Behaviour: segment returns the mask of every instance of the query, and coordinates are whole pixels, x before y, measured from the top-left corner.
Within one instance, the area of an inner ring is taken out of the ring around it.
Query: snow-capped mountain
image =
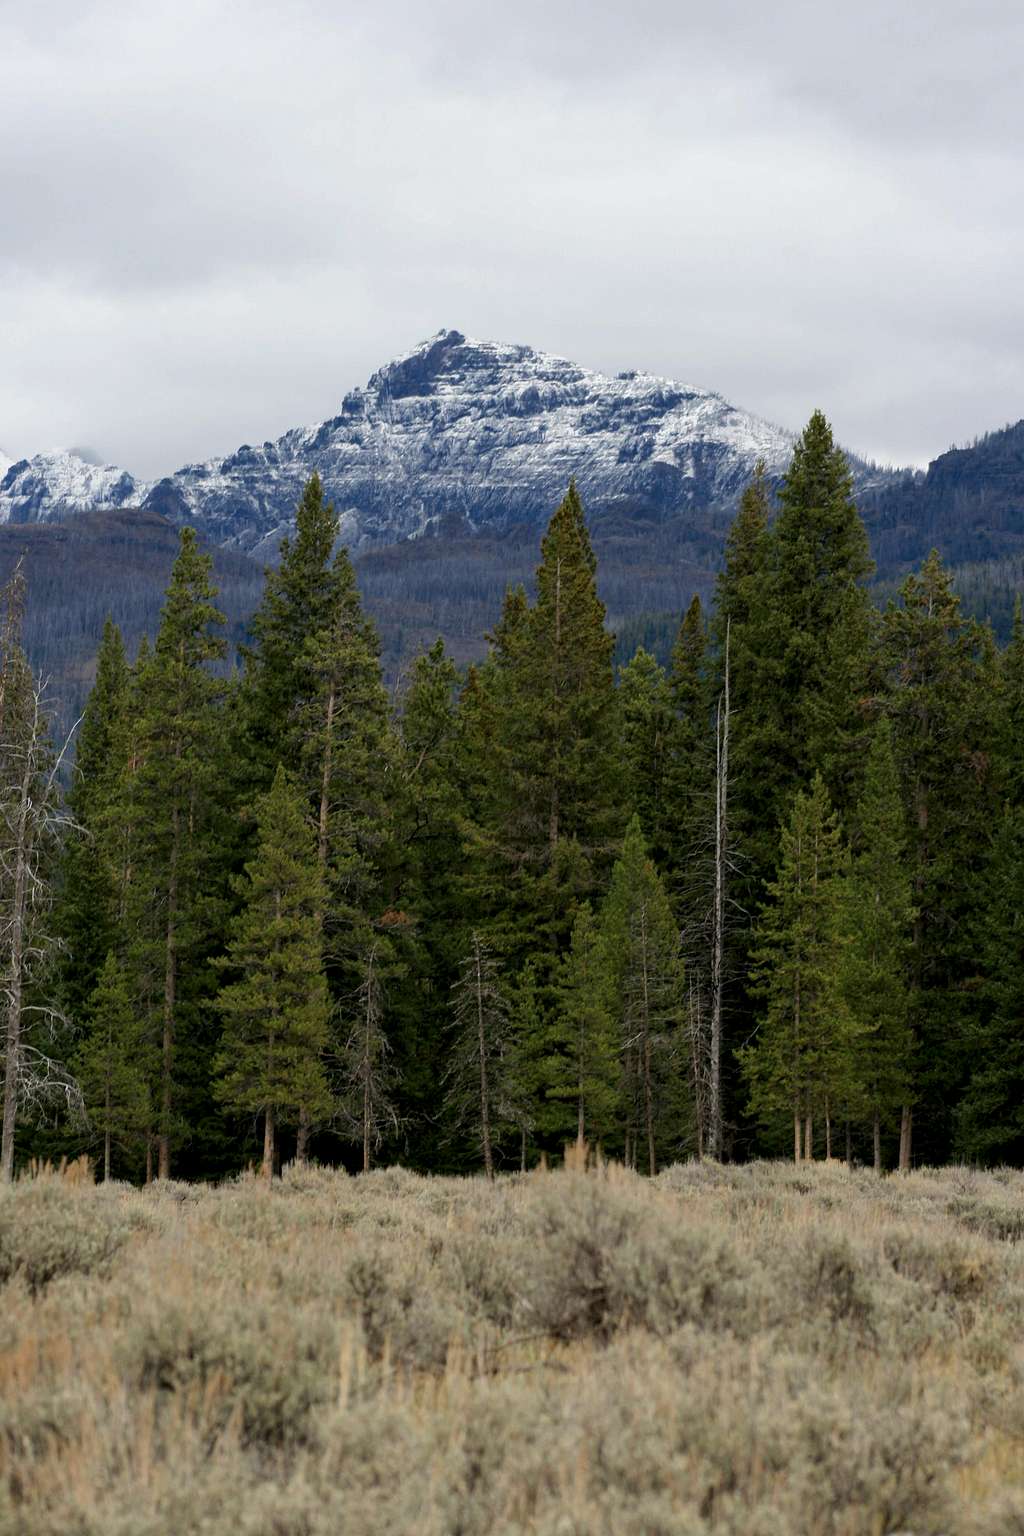
[[[338,415],[257,446],[243,446],[228,456],[190,465],[151,485],[71,450],[11,463],[0,481],[0,522],[50,521],[81,511],[140,504],[178,524],[194,524],[214,543],[271,555],[290,524],[305,481],[316,469],[339,513],[343,537],[356,550],[405,540],[433,532],[500,535],[512,527],[544,524],[574,474],[591,517],[618,512],[629,518],[687,526],[707,511],[730,511],[759,457],[773,476],[783,472],[792,452],[794,435],[729,404],[720,395],[642,372],[605,375],[527,346],[476,341],[446,329],[390,363],[344,397]],[[861,487],[873,477],[867,466],[853,461]]]
[[[448,329],[376,372],[366,386],[345,396],[338,416],[255,447],[247,445],[225,458],[185,467],[152,486],[145,503],[177,523],[194,523],[216,541],[269,551],[286,529],[306,478],[317,469],[341,517],[343,536],[356,548],[415,537],[439,528],[500,533],[513,525],[545,522],[574,473],[591,515],[621,508],[664,520],[696,509],[733,502],[760,456],[774,474],[783,470],[792,451],[793,435],[733,407],[716,394],[636,371],[610,377],[525,346],[476,341]]]
[[[57,450],[13,462],[0,453],[0,523],[54,521],[75,513],[105,508],[126,506],[141,501],[149,488],[115,466],[95,463],[73,450]]]

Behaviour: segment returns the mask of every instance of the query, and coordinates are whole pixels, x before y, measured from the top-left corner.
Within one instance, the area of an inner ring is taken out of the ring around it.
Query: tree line
[[[667,667],[642,648],[617,668],[581,499],[572,483],[543,536],[534,597],[509,589],[482,663],[460,672],[440,642],[416,660],[393,698],[382,683],[377,639],[318,478],[310,479],[239,654],[230,659],[209,560],[185,528],[156,634],[132,659],[108,619],[65,795],[41,697],[20,647],[21,573],[5,588],[0,646],[0,916],[5,1010],[3,1175],[22,1157],[94,1149],[108,1177],[217,1177],[257,1158],[269,1176],[283,1159],[315,1157],[365,1168],[384,1158],[434,1170],[524,1168],[575,1139],[650,1173],[674,1157],[843,1156],[884,1168],[957,1157],[1018,1162],[1024,1152],[1024,632],[1019,601],[1008,646],[962,612],[948,572],[933,553],[881,613],[868,598],[872,564],[846,461],[816,412],[776,494],[759,467],[740,501],[710,611],[696,597],[682,617]]]

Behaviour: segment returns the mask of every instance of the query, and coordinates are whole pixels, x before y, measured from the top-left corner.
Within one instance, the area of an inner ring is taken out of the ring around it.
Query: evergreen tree
[[[574,483],[553,516],[543,540],[536,605],[524,611],[520,593],[511,594],[494,640],[493,657],[483,684],[488,698],[490,760],[485,766],[485,834],[491,856],[505,866],[504,873],[527,886],[550,875],[565,845],[575,842],[584,857],[598,868],[611,852],[618,826],[615,760],[617,717],[612,660],[614,640],[604,627],[605,611],[595,588],[596,563],[585,524],[582,505]],[[567,942],[571,912],[560,919],[561,948]]]
[[[858,1030],[857,1094],[872,1124],[874,1168],[881,1173],[881,1132],[907,1098],[912,1040],[909,1021],[913,910],[910,880],[906,863],[906,838],[900,782],[894,757],[891,724],[884,717],[876,728],[867,763],[863,793],[855,812],[855,850],[846,887],[846,930],[848,936],[843,975],[843,997]]]
[[[629,662],[619,669],[619,700],[622,723],[623,758],[625,771],[624,798],[638,816],[656,862],[663,867],[668,856],[670,815],[676,808],[669,800],[669,781],[676,723],[668,680],[663,667],[641,647]]]
[[[125,969],[112,949],[106,957],[87,1007],[87,1031],[73,1063],[90,1123],[103,1139],[104,1181],[110,1181],[113,1147],[128,1148],[140,1142],[149,1129],[151,1118],[147,1048],[142,1021],[134,1010]]]
[[[710,849],[713,841],[714,743],[712,723],[714,678],[709,663],[707,627],[700,599],[695,595],[683,618],[674,644],[668,681],[674,716],[669,735],[668,765],[666,771],[666,799],[668,803],[668,824],[665,835],[666,853],[663,867],[685,927],[701,926],[710,902]]]
[[[486,662],[463,691],[462,714],[467,733],[467,817],[463,828],[468,855],[463,897],[512,977],[532,960],[540,1014],[540,1032],[523,1059],[543,1060],[544,1037],[556,1010],[561,957],[568,951],[576,906],[597,893],[613,854],[621,819],[617,745],[618,713],[612,666],[614,640],[604,627],[605,611],[595,588],[596,563],[574,483],[544,534],[535,605],[528,607],[519,591],[509,595]],[[533,1116],[540,1127],[550,1118],[540,1100]]]
[[[303,736],[298,716],[309,691],[310,679],[305,674],[307,645],[311,637],[330,631],[337,609],[337,575],[331,564],[338,533],[338,519],[332,504],[325,502],[319,474],[314,473],[305,485],[296,512],[294,536],[282,539],[277,565],[266,568],[262,601],[250,623],[252,643],[245,651],[245,707],[241,721],[248,738],[243,749],[252,782],[263,791],[269,787],[279,763],[298,774]]]
[[[913,1119],[924,1133],[924,1156],[938,1162],[948,1155],[952,1132],[952,1108],[968,1070],[967,1041],[974,1026],[979,997],[972,913],[998,813],[998,777],[992,759],[999,678],[989,636],[974,622],[963,617],[947,571],[934,551],[917,574],[909,576],[902,586],[899,605],[891,606],[883,618],[882,652],[887,688],[883,703],[892,721],[894,746],[902,784],[916,916],[913,933],[913,1024],[916,1042],[914,1082],[902,1116],[900,1167],[910,1167]]]
[[[1015,602],[1011,637],[1001,662],[1001,686],[997,725],[997,764],[1002,792],[1008,804],[1014,807],[1024,806],[1024,617],[1021,598],[1018,594]]]
[[[244,906],[231,924],[231,939],[221,967],[237,979],[223,986],[216,1001],[225,1026],[215,1065],[220,1099],[234,1110],[262,1113],[264,1120],[263,1174],[272,1177],[277,1126],[297,1123],[302,1107],[325,1114],[330,1104],[322,1061],[327,1042],[329,1003],[322,961],[323,883],[303,797],[280,766],[270,791],[259,803],[257,849],[239,886]]]
[[[865,530],[853,501],[850,469],[822,413],[815,412],[797,445],[779,494],[776,523],[764,532],[764,477],[756,477],[732,535],[727,569],[720,588],[719,626],[730,620],[735,726],[732,755],[734,827],[751,862],[751,894],[754,898],[773,865],[775,829],[785,819],[794,792],[820,770],[841,794],[840,809],[848,808],[856,788],[856,767],[865,742],[866,722],[861,708],[869,677],[870,609],[865,584],[872,569]]]
[[[983,882],[975,931],[984,972],[983,997],[986,1012],[974,1021],[968,1035],[970,1077],[956,1113],[956,1151],[960,1157],[1019,1166],[1024,1158],[1024,807],[1017,806],[1004,812]]]
[[[609,968],[600,929],[588,901],[577,909],[569,951],[563,961],[559,1005],[548,1038],[547,1074],[551,1084],[549,1096],[553,1104],[563,1100],[574,1113],[577,1144],[606,1139],[620,1126],[621,1065],[618,1036],[609,987]]]
[[[180,1124],[175,1108],[176,1066],[186,997],[181,991],[186,969],[189,992],[199,976],[197,960],[216,925],[211,919],[210,872],[215,853],[209,836],[217,803],[221,738],[218,710],[224,687],[209,667],[224,656],[226,646],[218,631],[224,620],[214,603],[216,592],[210,581],[211,558],[201,553],[193,529],[181,530],[179,552],[172,573],[154,651],[138,678],[141,695],[141,759],[135,792],[138,821],[138,877],[133,883],[137,920],[150,971],[161,974],[160,1075],[158,1106],[159,1177],[169,1177],[172,1141]],[[192,1065],[194,1075],[208,1082],[208,1051]]]
[[[637,816],[632,817],[601,914],[601,936],[608,967],[610,1003],[618,1029],[623,1064],[627,1163],[645,1162],[652,1176],[656,1171],[659,1153],[676,1149],[686,1140],[690,1119],[685,1090],[686,1055],[681,1032],[685,1013],[684,978],[677,930],[665,889],[649,856]]]
[[[363,612],[351,560],[342,548],[332,566],[333,602],[324,628],[307,633],[298,663],[300,693],[296,708],[300,780],[311,789],[315,803],[319,856],[326,876],[329,899],[327,933],[329,958],[349,957],[361,944],[377,897],[388,832],[385,808],[392,749],[388,723],[388,700],[381,680],[375,628]]]
[[[795,1160],[813,1157],[813,1120],[818,1113],[829,1114],[853,1092],[856,1068],[856,1035],[842,998],[844,883],[847,859],[838,819],[819,773],[808,792],[799,791],[782,835],[779,870],[761,914],[755,938],[755,980],[764,1004],[757,1039],[740,1056],[750,1089],[752,1111],[770,1127],[787,1111],[793,1118]]]
[[[401,1084],[402,1113],[418,1119],[421,1129],[412,1150],[414,1165],[422,1165],[441,1153],[431,1131],[436,1119],[437,1063],[441,1058],[450,1020],[450,988],[462,958],[460,935],[464,925],[460,900],[463,863],[461,824],[469,786],[457,699],[458,673],[440,640],[415,661],[408,689],[401,702],[392,811],[393,827],[384,882],[387,908],[411,917],[403,947],[407,968],[405,976],[392,987],[389,1010],[391,1033]]]
[[[111,811],[121,783],[120,739],[129,705],[130,672],[120,631],[107,617],[97,658],[96,677],[77,734],[75,768],[66,803],[79,832],[65,843],[57,921],[65,946],[62,970],[63,1003],[72,1018],[82,1019],[110,949],[120,941],[119,926],[124,914],[119,910],[117,869],[111,842]]]
[[[388,722],[388,700],[381,681],[376,631],[363,612],[351,560],[345,548],[335,550],[339,525],[333,505],[325,502],[320,478],[314,473],[306,485],[296,513],[296,536],[282,541],[280,566],[267,573],[263,601],[253,621],[254,646],[247,652],[241,716],[254,761],[253,782],[266,783],[275,763],[281,762],[307,794],[317,830],[317,852],[325,885],[324,940],[328,980],[334,1002],[340,1003],[357,984],[373,921],[382,908],[381,884],[390,833],[387,801],[395,758]],[[312,1121],[305,1111],[300,1121],[296,1158],[304,1159]]]

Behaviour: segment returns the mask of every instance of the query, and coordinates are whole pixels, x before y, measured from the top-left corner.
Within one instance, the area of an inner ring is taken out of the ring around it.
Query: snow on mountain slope
[[[138,482],[128,473],[112,465],[94,464],[73,451],[59,450],[16,461],[5,460],[0,454],[0,523],[58,520],[70,514],[102,508],[120,507],[142,499],[148,487]]]
[[[272,548],[289,524],[304,482],[316,469],[341,516],[343,535],[355,548],[418,536],[440,527],[500,533],[513,525],[544,523],[574,473],[589,511],[597,515],[617,510],[664,520],[701,508],[732,504],[761,456],[772,474],[783,471],[792,452],[793,435],[733,407],[716,394],[636,371],[609,377],[526,346],[474,341],[455,331],[442,331],[373,375],[366,387],[348,393],[337,416],[256,447],[244,446],[228,457],[188,466],[152,486],[145,505],[179,523],[196,523],[214,540],[264,552]]]

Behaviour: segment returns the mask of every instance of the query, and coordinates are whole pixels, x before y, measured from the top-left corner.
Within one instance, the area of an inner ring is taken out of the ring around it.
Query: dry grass
[[[882,1536],[886,1533],[1003,1536],[1024,1533],[1024,1181],[1024,1175],[947,1170],[879,1181],[835,1167],[686,1165],[647,1182],[613,1167],[483,1181],[419,1178],[395,1168],[357,1179],[321,1171],[293,1172],[269,1191],[251,1178],[223,1188],[104,1189],[44,1171],[0,1194],[0,1530],[26,1536],[192,1536],[513,1536],[698,1536]]]

